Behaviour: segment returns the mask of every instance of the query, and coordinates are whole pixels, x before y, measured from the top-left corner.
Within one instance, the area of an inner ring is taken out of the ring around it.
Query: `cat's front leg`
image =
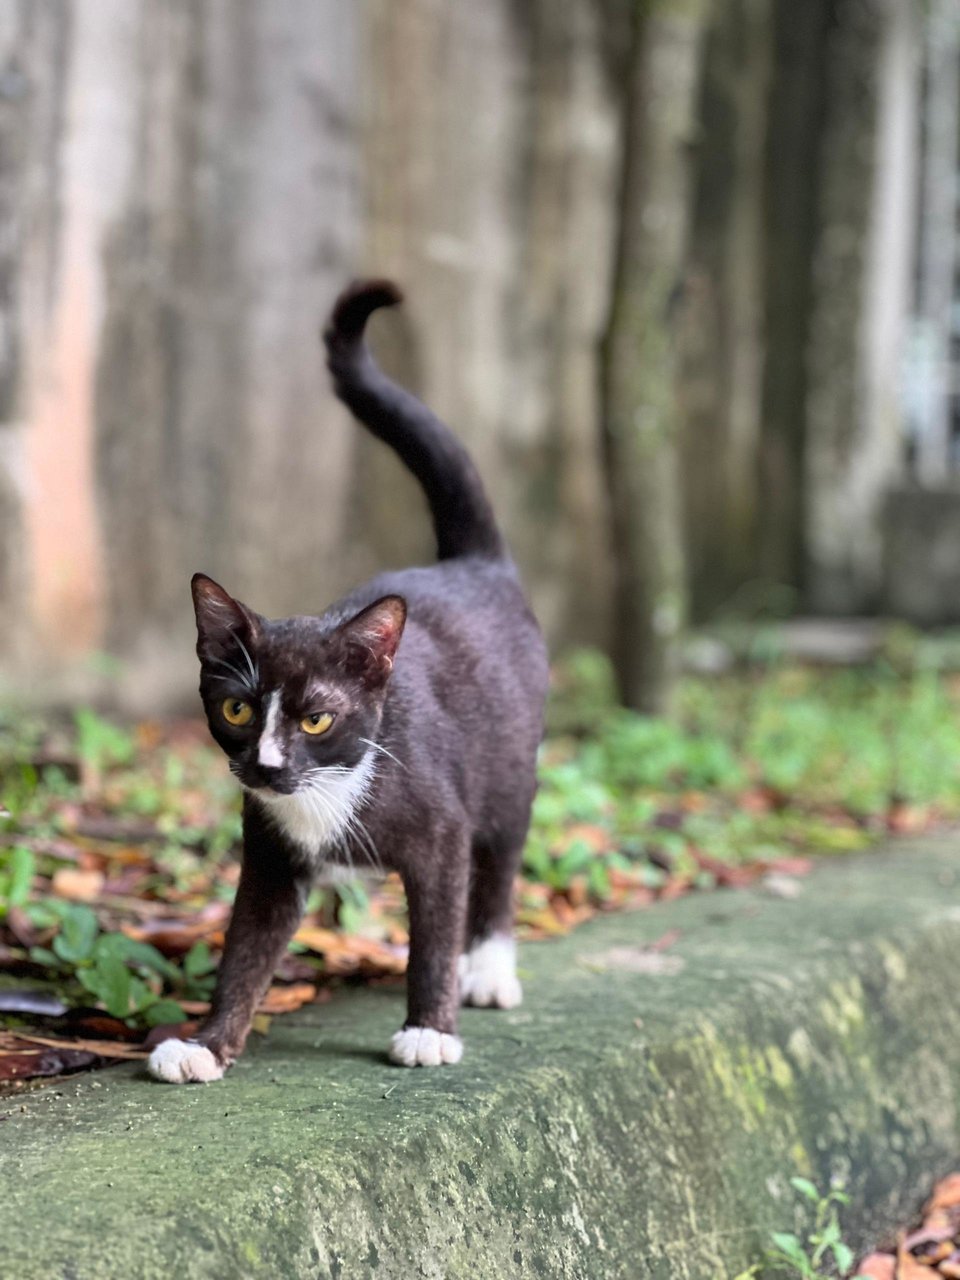
[[[256,1009],[301,918],[309,886],[309,878],[286,860],[281,850],[272,860],[259,848],[250,849],[248,845],[210,1013],[193,1040],[165,1040],[152,1051],[147,1068],[155,1078],[170,1083],[204,1083],[219,1079],[242,1051]]]
[[[458,961],[464,938],[469,884],[469,844],[465,838],[459,851],[460,842],[445,843],[445,850],[423,860],[416,868],[402,872],[408,900],[410,927],[410,950],[408,966],[408,1008],[405,1026],[393,1036],[388,1054],[393,1062],[408,1067],[453,1064],[461,1060],[464,1045],[456,1033],[459,1006]],[[463,856],[450,855],[455,847]]]

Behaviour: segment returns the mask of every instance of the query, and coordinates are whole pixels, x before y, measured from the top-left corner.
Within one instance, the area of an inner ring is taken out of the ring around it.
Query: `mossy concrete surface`
[[[410,1071],[388,1066],[382,1052],[402,1016],[402,989],[388,986],[340,992],[331,1003],[277,1020],[223,1082],[208,1086],[164,1087],[128,1065],[0,1103],[0,1275],[4,1280],[224,1278],[563,1277],[728,1280],[758,1257],[769,1230],[800,1225],[789,1176],[845,1175],[854,1201],[846,1217],[854,1247],[901,1221],[932,1181],[960,1158],[957,1103],[960,1086],[960,838],[906,843],[860,858],[821,865],[792,900],[759,891],[701,895],[640,913],[602,919],[559,941],[527,945],[522,952],[527,1003],[514,1013],[464,1012],[466,1054],[460,1067]],[[680,935],[660,951],[642,949],[672,929]]]

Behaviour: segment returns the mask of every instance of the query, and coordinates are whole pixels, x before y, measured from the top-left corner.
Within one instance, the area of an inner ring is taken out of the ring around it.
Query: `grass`
[[[960,816],[960,680],[924,668],[902,672],[886,661],[871,667],[834,671],[779,664],[712,679],[688,679],[682,684],[676,722],[643,718],[614,707],[606,667],[595,654],[578,655],[560,672],[526,862],[536,879],[548,874],[548,858],[564,860],[564,831],[581,822],[603,830],[607,848],[635,862],[692,869],[710,859],[735,867],[792,853],[831,852],[863,847],[885,831],[932,826]]]
[[[829,671],[775,662],[712,679],[688,678],[681,687],[675,723],[639,717],[614,706],[609,668],[597,654],[576,654],[558,669],[519,898],[521,923],[533,935],[565,929],[589,912],[743,880],[766,869],[797,870],[797,857],[863,848],[888,831],[927,829],[960,818],[960,680],[914,661],[881,661],[869,668]],[[160,913],[186,920],[233,896],[240,829],[238,795],[220,754],[199,724],[121,726],[82,708],[67,722],[8,716],[0,721],[0,801],[9,815],[0,819],[0,961],[30,959],[80,999],[142,1024],[171,1018],[176,1000],[201,998],[208,990],[212,963],[205,938],[190,947],[152,947],[135,924]],[[385,896],[347,888],[340,892],[339,921],[354,934],[402,940],[402,898],[389,886]],[[328,925],[333,904],[314,894],[309,918]],[[308,960],[310,946],[300,943],[293,949]]]

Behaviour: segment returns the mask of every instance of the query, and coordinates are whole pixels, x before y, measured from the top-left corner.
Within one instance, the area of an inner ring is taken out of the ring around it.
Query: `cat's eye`
[[[222,714],[228,723],[236,727],[242,727],[247,725],[252,721],[254,713],[250,704],[239,699],[226,698],[221,705]]]
[[[310,714],[300,721],[300,727],[306,734],[318,736],[327,732],[334,722],[334,715],[328,712]]]

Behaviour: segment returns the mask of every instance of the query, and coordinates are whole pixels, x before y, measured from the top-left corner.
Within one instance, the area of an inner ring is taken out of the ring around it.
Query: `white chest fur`
[[[269,816],[285,837],[305,852],[310,858],[319,860],[342,844],[348,835],[353,835],[360,846],[370,853],[369,841],[357,816],[357,812],[371,784],[375,769],[373,751],[368,751],[351,770],[317,769],[293,795],[281,795],[259,789],[252,792],[264,807]]]

